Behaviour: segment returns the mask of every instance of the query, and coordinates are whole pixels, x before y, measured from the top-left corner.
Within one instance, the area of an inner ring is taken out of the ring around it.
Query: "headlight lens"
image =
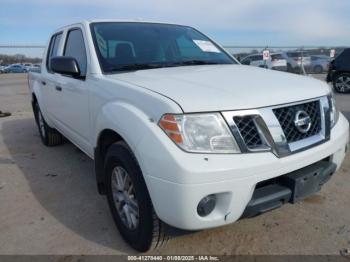
[[[167,114],[163,116],[159,122],[159,125],[166,133],[179,147],[188,152],[213,153],[238,153],[240,152],[239,148],[226,123],[220,113],[208,113],[204,114],[191,114],[175,115]]]
[[[332,96],[331,94],[329,98],[330,108],[330,115],[331,127],[334,127],[337,122],[339,118],[339,112],[336,106],[336,104],[335,99],[333,93]]]

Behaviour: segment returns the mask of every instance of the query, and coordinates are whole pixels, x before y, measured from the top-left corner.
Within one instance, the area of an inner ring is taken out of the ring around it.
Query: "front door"
[[[63,56],[67,56],[75,58],[79,66],[80,72],[80,77],[74,77],[63,75],[59,77],[58,82],[62,99],[62,109],[60,117],[60,121],[65,133],[72,141],[77,143],[86,153],[90,149],[89,136],[90,132],[89,125],[89,91],[87,88],[87,55],[82,28],[73,28],[68,31],[67,34]]]

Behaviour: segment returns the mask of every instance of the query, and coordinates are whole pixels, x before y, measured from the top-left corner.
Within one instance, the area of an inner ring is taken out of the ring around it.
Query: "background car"
[[[290,72],[296,73],[300,73],[302,69],[302,64],[306,71],[308,71],[310,67],[311,61],[309,54],[303,51],[292,51],[288,52],[285,52],[281,53],[284,59],[285,58],[287,61],[287,71]]]
[[[328,56],[324,55],[312,55],[311,57],[311,61],[310,68],[311,72],[320,74],[328,70],[329,65],[332,59]]]
[[[33,64],[28,70],[28,72],[35,72],[40,73],[41,71],[41,65],[39,64]]]
[[[31,63],[25,63],[24,65],[23,63],[23,67],[28,71],[33,67],[33,64]]]
[[[350,92],[350,48],[347,48],[332,61],[329,66],[329,69],[327,77],[327,82],[332,82],[335,91],[341,93],[346,93]]]
[[[288,70],[287,69],[287,60],[283,57],[282,53],[272,53],[271,55],[270,53],[271,61],[271,68],[275,70],[284,71]]]
[[[244,57],[241,61],[241,63],[244,65],[249,65],[253,66],[260,67],[264,68],[265,66],[265,61],[263,59],[263,55],[261,54],[254,54]]]
[[[284,59],[281,53],[273,53],[271,54],[270,55],[270,59],[266,60],[267,61],[263,60],[263,56],[262,54],[258,54],[250,55],[242,59],[241,62],[242,64],[247,65],[255,66],[265,68],[276,70],[285,71],[287,68],[287,62],[285,58]]]
[[[19,64],[15,64],[11,65],[5,68],[4,71],[6,73],[23,73],[27,72],[27,69],[23,66]]]
[[[5,73],[4,71],[5,67],[0,65],[0,74]]]

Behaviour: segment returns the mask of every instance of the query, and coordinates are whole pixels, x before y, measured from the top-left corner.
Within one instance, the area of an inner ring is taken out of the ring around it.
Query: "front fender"
[[[96,118],[95,125],[95,129],[93,141],[95,141],[95,147],[97,147],[100,134],[107,129],[113,130],[121,136],[134,152],[136,152],[138,142],[142,139],[144,132],[141,132],[151,125],[153,120],[142,111],[136,107],[128,103],[124,102],[118,102],[114,101],[107,104],[102,107],[98,114]]]
[[[137,146],[144,136],[145,132],[150,126],[155,124],[153,119],[146,115],[143,111],[132,105],[125,102],[110,102],[102,107],[96,118],[95,124],[94,141],[95,141],[94,148],[95,146],[94,153],[95,169],[98,191],[101,195],[106,193],[105,184],[104,161],[102,151],[98,144],[100,136],[104,130],[111,130],[117,133],[129,145],[140,165],[141,163]]]

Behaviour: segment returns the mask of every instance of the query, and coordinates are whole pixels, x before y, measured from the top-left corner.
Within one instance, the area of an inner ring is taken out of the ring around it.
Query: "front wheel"
[[[338,75],[337,75],[333,81],[333,86],[336,92],[341,93],[345,93],[350,92],[350,73],[342,73]]]
[[[136,159],[130,149],[125,142],[119,142],[110,146],[106,155],[105,162],[105,169],[107,192],[107,197],[110,209],[116,225],[125,241],[135,249],[141,252],[145,252],[150,249],[157,248],[164,244],[167,240],[164,223],[156,216],[141,170]]]

